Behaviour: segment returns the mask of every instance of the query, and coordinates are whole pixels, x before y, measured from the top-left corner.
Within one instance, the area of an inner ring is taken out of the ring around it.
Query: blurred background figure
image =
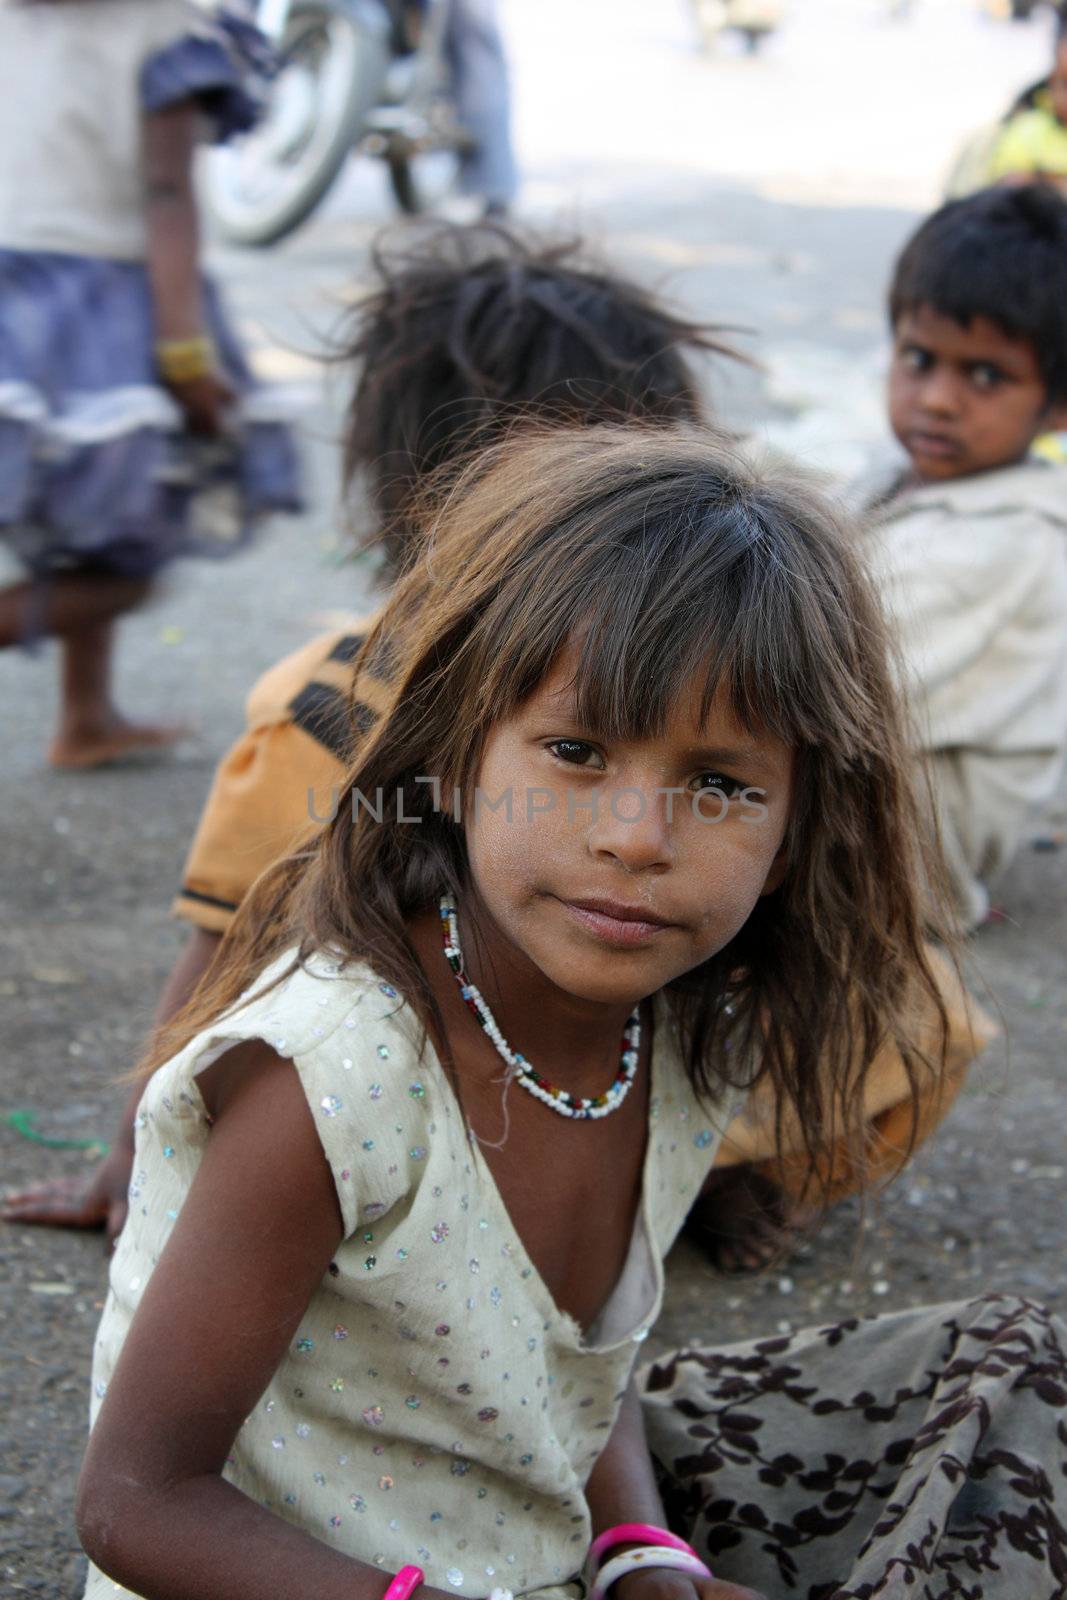
[[[754,54],[766,37],[780,26],[785,12],[785,0],[691,0],[692,9],[703,50],[712,52],[723,34],[734,33],[741,38],[747,51]]]
[[[959,197],[991,183],[1046,180],[1067,194],[1067,13],[1060,8],[1053,47],[1051,73],[1023,91],[999,120],[981,129],[965,143],[949,175],[946,190],[949,197]]]
[[[485,217],[502,216],[510,209],[518,188],[518,174],[512,143],[509,75],[496,0],[441,0],[447,7],[445,34],[446,58],[450,66],[457,119],[470,140],[460,151],[459,192],[477,200]]]
[[[52,635],[62,641],[61,706],[49,758],[54,766],[87,768],[169,744],[183,731],[174,725],[132,723],[115,707],[111,682],[116,618],[144,602],[161,570],[178,554],[230,552],[267,510],[299,508],[296,465],[290,438],[258,390],[213,286],[202,277],[191,163],[204,127],[221,139],[254,120],[258,34],[236,18],[213,21],[186,0],[89,0],[23,4],[1,0],[0,16],[0,557],[6,550],[9,582],[0,591],[0,648]]]

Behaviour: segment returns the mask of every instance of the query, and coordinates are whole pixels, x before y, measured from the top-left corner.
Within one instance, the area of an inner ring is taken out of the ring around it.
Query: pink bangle
[[[414,1591],[425,1581],[425,1575],[423,1570],[413,1565],[406,1565],[393,1577],[382,1600],[409,1600]]]
[[[620,1544],[627,1543],[637,1543],[672,1549],[696,1555],[691,1545],[667,1530],[643,1523],[623,1523],[604,1531],[594,1539],[590,1546],[588,1556],[589,1567],[596,1569],[606,1552]]]

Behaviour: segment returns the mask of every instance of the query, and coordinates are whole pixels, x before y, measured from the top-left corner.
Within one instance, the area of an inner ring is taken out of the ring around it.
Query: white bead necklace
[[[520,1053],[510,1049],[481,994],[465,974],[459,936],[456,904],[447,893],[439,901],[445,957],[458,983],[462,997],[519,1083],[532,1094],[560,1115],[577,1119],[603,1118],[619,1107],[627,1095],[637,1072],[641,1031],[639,1006],[632,1012],[623,1034],[619,1072],[609,1089],[602,1095],[591,1098],[577,1097],[547,1081]]]

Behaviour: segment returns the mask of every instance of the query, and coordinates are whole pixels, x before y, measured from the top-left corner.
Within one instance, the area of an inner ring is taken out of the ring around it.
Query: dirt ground
[[[122,629],[122,678],[131,712],[190,716],[198,731],[172,760],[78,776],[49,773],[42,757],[56,703],[53,656],[0,659],[5,738],[0,789],[3,858],[0,995],[4,1017],[0,1113],[32,1110],[37,1131],[56,1139],[108,1138],[123,1093],[113,1080],[133,1063],[163,979],[182,941],[167,908],[215,761],[240,729],[243,697],[257,674],[333,614],[359,604],[361,574],[341,562],[335,487],[336,392],[312,411],[314,507],[302,522],[275,530],[250,554],[220,569],[190,564],[157,602]],[[691,1341],[723,1341],[840,1317],[1006,1289],[1063,1306],[1065,1182],[1063,1101],[1067,1044],[1067,851],[1026,844],[997,893],[1005,915],[973,941],[974,982],[1003,1020],[1004,1037],[979,1063],[940,1132],[887,1197],[862,1220],[850,1202],[787,1264],[756,1280],[723,1279],[685,1246],[671,1260],[668,1301],[650,1349]],[[913,220],[909,210],[878,205],[820,206],[681,169],[639,174],[604,162],[595,226],[617,262],[669,287],[699,314],[761,330],[766,371],[719,381],[712,391],[723,415],[818,453],[819,440],[846,446],[876,418],[880,301],[888,260]],[[99,1237],[3,1226],[0,1256],[0,1595],[79,1596],[83,1567],[71,1521],[72,1489],[85,1438],[90,1347],[105,1288],[106,1265]],[[335,294],[361,279],[373,220],[329,216],[271,257],[221,257],[219,264],[243,325],[277,376],[315,378],[306,353],[335,314]],[[0,1125],[0,1177],[5,1186],[86,1166],[83,1152],[50,1150]],[[1044,841],[1067,825],[1067,790],[1033,834]]]

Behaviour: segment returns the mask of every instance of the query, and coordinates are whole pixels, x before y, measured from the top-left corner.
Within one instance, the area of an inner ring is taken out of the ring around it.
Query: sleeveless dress
[[[703,1107],[689,1088],[667,1002],[656,1001],[651,1062],[651,1103],[642,1197],[627,1265],[597,1324],[585,1332],[556,1305],[523,1246],[431,1047],[419,1052],[420,1030],[411,1008],[369,969],[317,956],[262,997],[250,999],[191,1043],[149,1081],[139,1109],[129,1217],[111,1266],[110,1288],[93,1357],[93,1409],[99,1407],[136,1307],[188,1192],[210,1134],[196,1076],[236,1041],[259,1037],[293,1060],[336,1185],[345,1235],[276,1374],[235,1441],[225,1476],[251,1498],[350,1556],[392,1572],[417,1559],[431,1584],[459,1595],[484,1596],[498,1583],[521,1593],[554,1593],[581,1569],[592,1532],[583,1487],[612,1427],[636,1357],[658,1313],[664,1286],[663,1260],[712,1164],[728,1107]],[[86,1600],[123,1592],[92,1568]]]
[[[609,1433],[630,1370],[662,1303],[664,1255],[706,1174],[731,1107],[696,1103],[685,1077],[667,1002],[656,999],[649,1131],[641,1205],[627,1266],[597,1324],[584,1334],[557,1308],[525,1251],[432,1050],[419,1054],[416,1020],[399,995],[367,969],[316,958],[260,998],[248,999],[151,1078],[139,1109],[129,1218],[116,1253],[93,1360],[93,1414],[100,1405],[135,1309],[194,1177],[209,1134],[196,1076],[236,1040],[261,1037],[294,1061],[336,1184],[346,1235],[268,1389],[238,1435],[225,1474],[242,1491],[325,1542],[389,1574],[416,1559],[436,1587],[482,1597],[498,1584],[543,1600],[579,1600],[590,1525],[583,1484]],[[1042,1600],[1067,1593],[1067,1328],[1046,1309],[1006,1294],[840,1322],[714,1349],[698,1345],[666,1356],[638,1375],[648,1437],[671,1527],[695,1545],[718,1577],[792,1600]],[[92,1567],[85,1600],[127,1593]]]
[[[237,397],[224,438],[195,439],[156,371],[154,313],[147,272],[140,149],[142,116],[193,100],[202,109],[205,138],[224,139],[251,126],[259,113],[270,59],[264,40],[248,22],[228,13],[209,14],[189,0],[0,0],[0,540],[19,569],[41,579],[55,571],[89,569],[133,577],[149,577],[177,554],[229,554],[265,512],[300,509],[299,472],[283,395],[257,386],[212,283],[203,281],[204,321],[216,345],[221,372]]]

